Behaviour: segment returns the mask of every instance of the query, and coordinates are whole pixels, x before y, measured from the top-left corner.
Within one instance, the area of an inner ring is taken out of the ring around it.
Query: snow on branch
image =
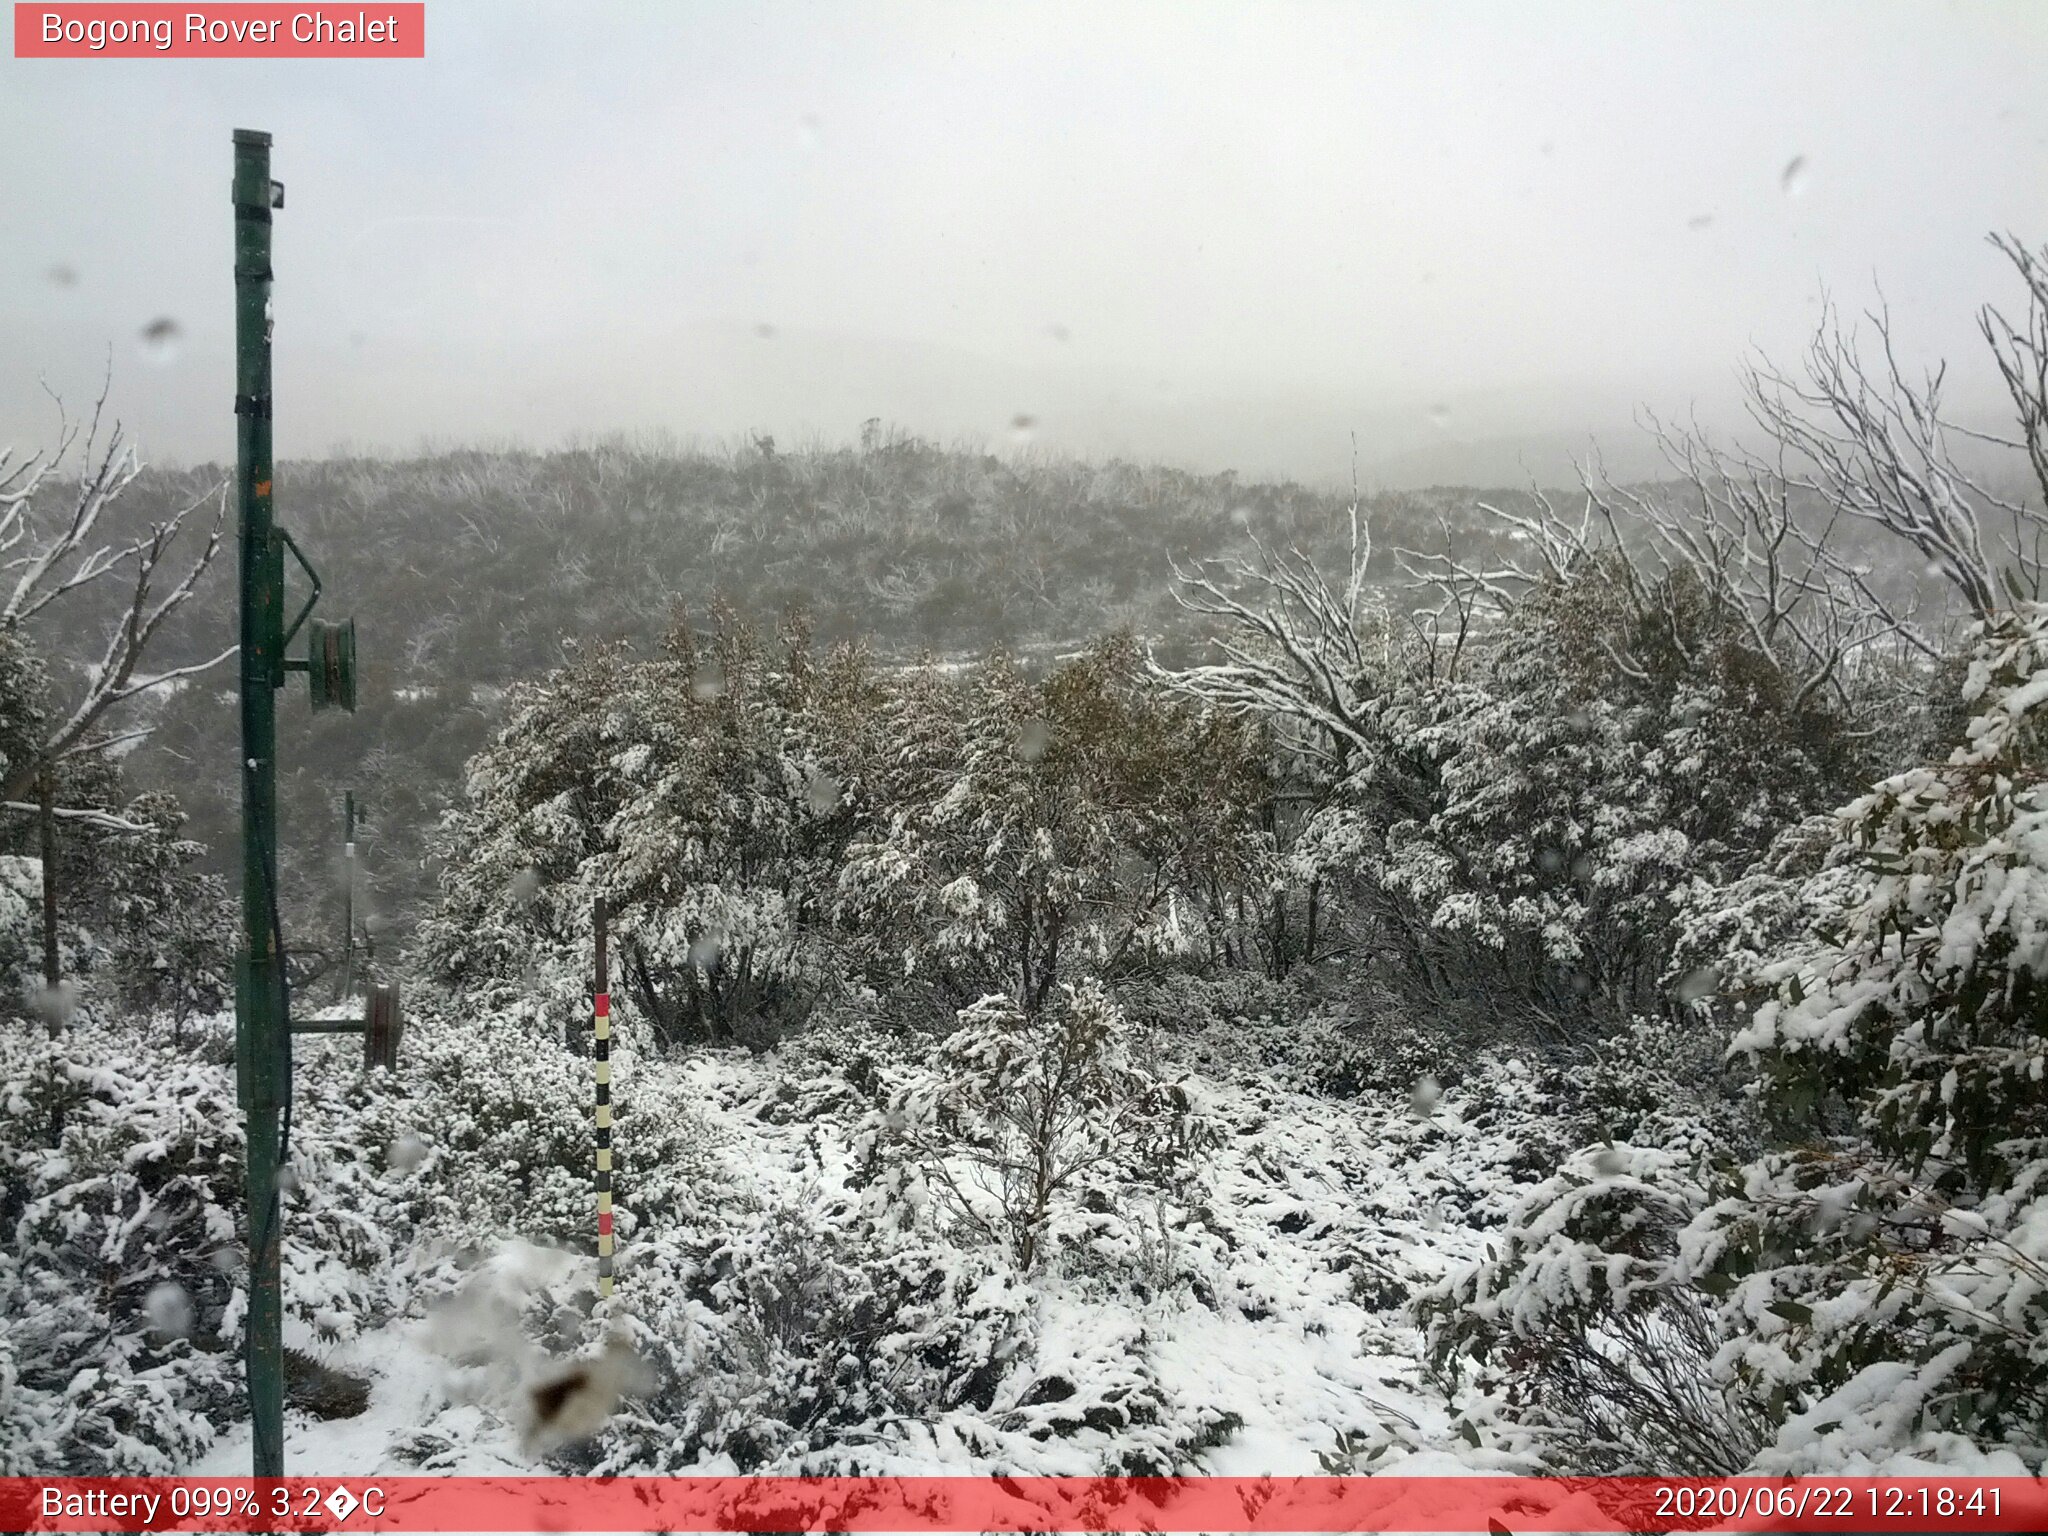
[[[1786,679],[1799,703],[1826,691],[1841,697],[1858,662],[1876,647],[1892,645],[1932,658],[1938,648],[1919,623],[1913,607],[1878,590],[1868,569],[1840,549],[1847,508],[1823,500],[1801,507],[1799,494],[1814,489],[1785,470],[1791,447],[1779,440],[1769,458],[1713,441],[1697,424],[1677,428],[1646,411],[1641,418],[1673,475],[1652,485],[1620,485],[1597,455],[1577,464],[1583,503],[1568,514],[1540,487],[1531,485],[1527,511],[1481,501],[1476,507],[1504,531],[1515,552],[1478,559],[1457,551],[1447,535],[1440,551],[1396,550],[1397,565],[1417,588],[1440,596],[1433,615],[1456,617],[1458,644],[1471,628],[1499,620],[1539,584],[1560,584],[1604,561],[1639,620],[1656,621],[1659,634],[1683,653],[1689,627],[1679,609],[1695,595],[1740,629],[1750,649]],[[1627,675],[1642,676],[1641,669],[1609,640],[1608,659]]]
[[[141,473],[142,463],[116,421],[102,438],[105,384],[87,421],[76,424],[61,414],[56,450],[17,460],[11,449],[0,453],[0,627],[19,628],[63,596],[111,575],[127,581],[128,599],[108,630],[98,661],[87,669],[84,693],[48,732],[36,753],[13,765],[0,786],[0,798],[20,799],[48,764],[105,745],[93,733],[106,713],[136,696],[215,667],[236,653],[233,646],[203,661],[154,671],[140,669],[146,653],[165,620],[189,599],[221,548],[227,510],[226,484],[211,488],[132,541],[102,542],[98,533],[104,514]],[[37,529],[32,504],[76,447],[83,468],[63,510],[46,529]],[[190,517],[211,501],[214,513],[202,548],[175,582],[159,593],[173,546]]]
[[[2048,596],[2048,509],[1994,489],[1956,460],[1950,434],[2025,452],[2044,499],[2048,493],[2048,256],[2030,251],[2011,236],[1994,236],[1992,242],[2013,264],[2027,288],[2027,312],[2017,326],[1988,304],[1978,319],[2018,417],[2020,435],[2015,440],[1954,425],[1942,413],[1945,366],[1909,375],[1896,354],[1889,311],[1882,300],[1862,318],[1875,342],[1868,354],[1857,328],[1845,328],[1831,304],[1808,347],[1798,379],[1759,359],[1743,371],[1751,418],[1798,461],[1792,483],[1815,491],[1845,515],[1871,523],[1902,539],[1960,591],[1974,616],[1985,619],[2004,605]]]
[[[1348,560],[1341,582],[1334,586],[1298,546],[1277,552],[1253,535],[1254,559],[1171,561],[1177,604],[1188,612],[1222,621],[1228,633],[1213,642],[1221,660],[1170,670],[1148,658],[1148,671],[1165,685],[1223,712],[1278,720],[1295,728],[1294,748],[1322,769],[1337,770],[1366,742],[1374,692],[1374,662],[1383,646],[1383,610],[1365,582],[1373,547],[1369,521],[1362,514],[1355,472],[1348,514]]]
[[[1994,234],[1990,242],[2007,257],[2027,287],[2027,310],[2020,325],[2015,325],[1989,303],[1979,311],[1979,328],[1992,352],[2016,414],[2019,433],[2017,440],[1987,437],[1990,441],[2025,452],[2043,501],[2048,504],[2048,246],[2037,253],[2020,243],[2015,236]]]
[[[150,834],[161,830],[153,825],[133,821],[96,808],[52,807],[50,813],[54,818],[107,831],[132,834]],[[31,815],[42,815],[42,807],[37,802],[0,801],[0,809]]]

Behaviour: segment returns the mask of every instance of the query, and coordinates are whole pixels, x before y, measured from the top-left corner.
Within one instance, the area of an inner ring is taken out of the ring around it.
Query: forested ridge
[[[552,453],[452,451],[414,460],[323,460],[279,465],[277,500],[329,583],[329,602],[357,616],[364,678],[360,711],[346,722],[310,716],[301,698],[284,700],[285,717],[312,734],[280,787],[298,848],[339,839],[341,791],[354,786],[365,812],[365,846],[392,850],[366,874],[399,933],[409,932],[432,886],[417,866],[428,829],[457,792],[464,762],[488,740],[508,685],[558,664],[577,641],[653,646],[682,611],[701,621],[718,602],[764,627],[800,612],[822,644],[858,637],[887,662],[971,658],[998,644],[1034,657],[1081,650],[1095,637],[1123,627],[1172,647],[1193,632],[1171,595],[1170,559],[1249,552],[1253,539],[1326,549],[1350,493],[1133,465],[951,449],[870,425],[862,446],[781,451],[761,438],[727,451],[625,442]],[[235,834],[231,692],[216,683],[159,700],[153,752],[135,761],[137,782],[177,788],[199,840],[220,848]],[[1470,491],[1375,495],[1376,516],[1423,539],[1482,536]],[[208,573],[199,598],[165,627],[165,651],[193,657],[232,642],[232,569],[223,563]],[[118,511],[135,526],[207,492],[223,472],[205,467],[170,474],[144,469]],[[65,647],[105,617],[89,594],[56,617]],[[328,885],[324,864],[286,871],[295,903],[320,902]]]

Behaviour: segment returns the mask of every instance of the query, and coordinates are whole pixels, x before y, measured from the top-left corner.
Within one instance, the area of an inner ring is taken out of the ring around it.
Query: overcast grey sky
[[[1983,237],[1994,226],[2048,241],[2048,5],[2021,3],[1257,3],[530,3],[430,0],[425,61],[0,60],[0,442],[48,433],[38,375],[73,397],[87,392],[111,343],[117,403],[152,452],[170,460],[231,455],[229,129],[268,128],[289,201],[276,226],[279,451],[634,432],[852,437],[870,415],[934,436],[1010,443],[1020,414],[1044,444],[1267,472],[1337,473],[1355,426],[1368,465],[1468,440],[1615,431],[1634,402],[1717,411],[1743,349],[1795,350],[1823,286],[1861,303],[1880,279],[1912,352],[1975,364],[1974,306],[2011,291]],[[176,347],[145,349],[138,333],[162,317],[180,328]]]

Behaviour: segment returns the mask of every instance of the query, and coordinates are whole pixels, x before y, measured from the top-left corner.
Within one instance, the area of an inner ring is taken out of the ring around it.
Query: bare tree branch
[[[140,695],[209,670],[235,654],[235,646],[202,661],[155,671],[141,670],[146,652],[167,618],[189,600],[222,546],[227,507],[226,484],[215,486],[123,546],[96,540],[104,513],[139,476],[142,464],[117,423],[101,438],[106,385],[82,426],[61,417],[56,450],[16,461],[11,450],[0,452],[0,556],[10,556],[0,568],[14,579],[0,608],[0,628],[21,628],[61,597],[117,572],[128,571],[128,598],[109,628],[98,661],[87,669],[83,693],[47,732],[36,753],[9,767],[0,784],[0,800],[20,800],[45,766],[140,733],[110,739],[95,731],[108,712]],[[76,445],[83,467],[66,508],[45,531],[36,528],[33,504]],[[191,515],[211,500],[215,511],[202,548],[174,584],[158,595],[173,545]]]
[[[2003,604],[2048,596],[2048,510],[1994,490],[1959,462],[1950,445],[1951,434],[2024,451],[2045,499],[2048,492],[2048,267],[2014,238],[1994,235],[1993,242],[2013,263],[2028,288],[2025,322],[2016,326],[1988,304],[1978,317],[2019,419],[2020,435],[2015,440],[1955,427],[1943,414],[1944,367],[1909,376],[1895,350],[1890,314],[1882,300],[1862,318],[1875,343],[1869,355],[1856,328],[1845,328],[1831,304],[1807,350],[1801,377],[1794,379],[1763,359],[1748,364],[1742,377],[1752,419],[1797,462],[1787,481],[1813,491],[1846,516],[1871,523],[1902,540],[1960,592],[1974,617],[1987,617]]]
[[[1348,512],[1348,560],[1340,591],[1298,547],[1277,553],[1253,535],[1254,560],[1172,562],[1176,602],[1186,611],[1224,621],[1229,635],[1214,642],[1222,661],[1169,670],[1148,657],[1149,673],[1169,687],[1227,713],[1270,718],[1292,729],[1288,746],[1320,771],[1336,774],[1366,741],[1375,691],[1373,656],[1383,649],[1387,622],[1382,604],[1365,582],[1373,548],[1369,520],[1363,516],[1355,473]]]

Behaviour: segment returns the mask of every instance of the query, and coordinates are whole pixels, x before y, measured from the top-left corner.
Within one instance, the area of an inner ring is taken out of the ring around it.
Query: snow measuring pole
[[[600,1296],[611,1297],[614,1285],[613,1132],[610,1053],[610,1003],[607,948],[607,903],[601,896],[595,900],[593,915],[595,982],[593,1002],[593,1049],[596,1077],[595,1125],[598,1267]]]
[[[246,1364],[253,1430],[253,1475],[272,1478],[283,1475],[283,1386],[279,1169],[287,1148],[291,1088],[290,1011],[278,887],[276,791],[276,694],[289,671],[308,672],[314,707],[355,708],[354,625],[312,622],[305,659],[287,660],[287,645],[308,622],[320,591],[319,578],[292,540],[274,521],[271,368],[271,212],[283,206],[283,187],[269,178],[270,134],[236,129],[232,191],[235,225],[237,482],[240,607],[240,687],[243,806],[243,945],[236,978],[238,1098],[246,1116],[248,1253],[249,1259]],[[312,589],[288,628],[284,621],[286,552],[303,569]]]

